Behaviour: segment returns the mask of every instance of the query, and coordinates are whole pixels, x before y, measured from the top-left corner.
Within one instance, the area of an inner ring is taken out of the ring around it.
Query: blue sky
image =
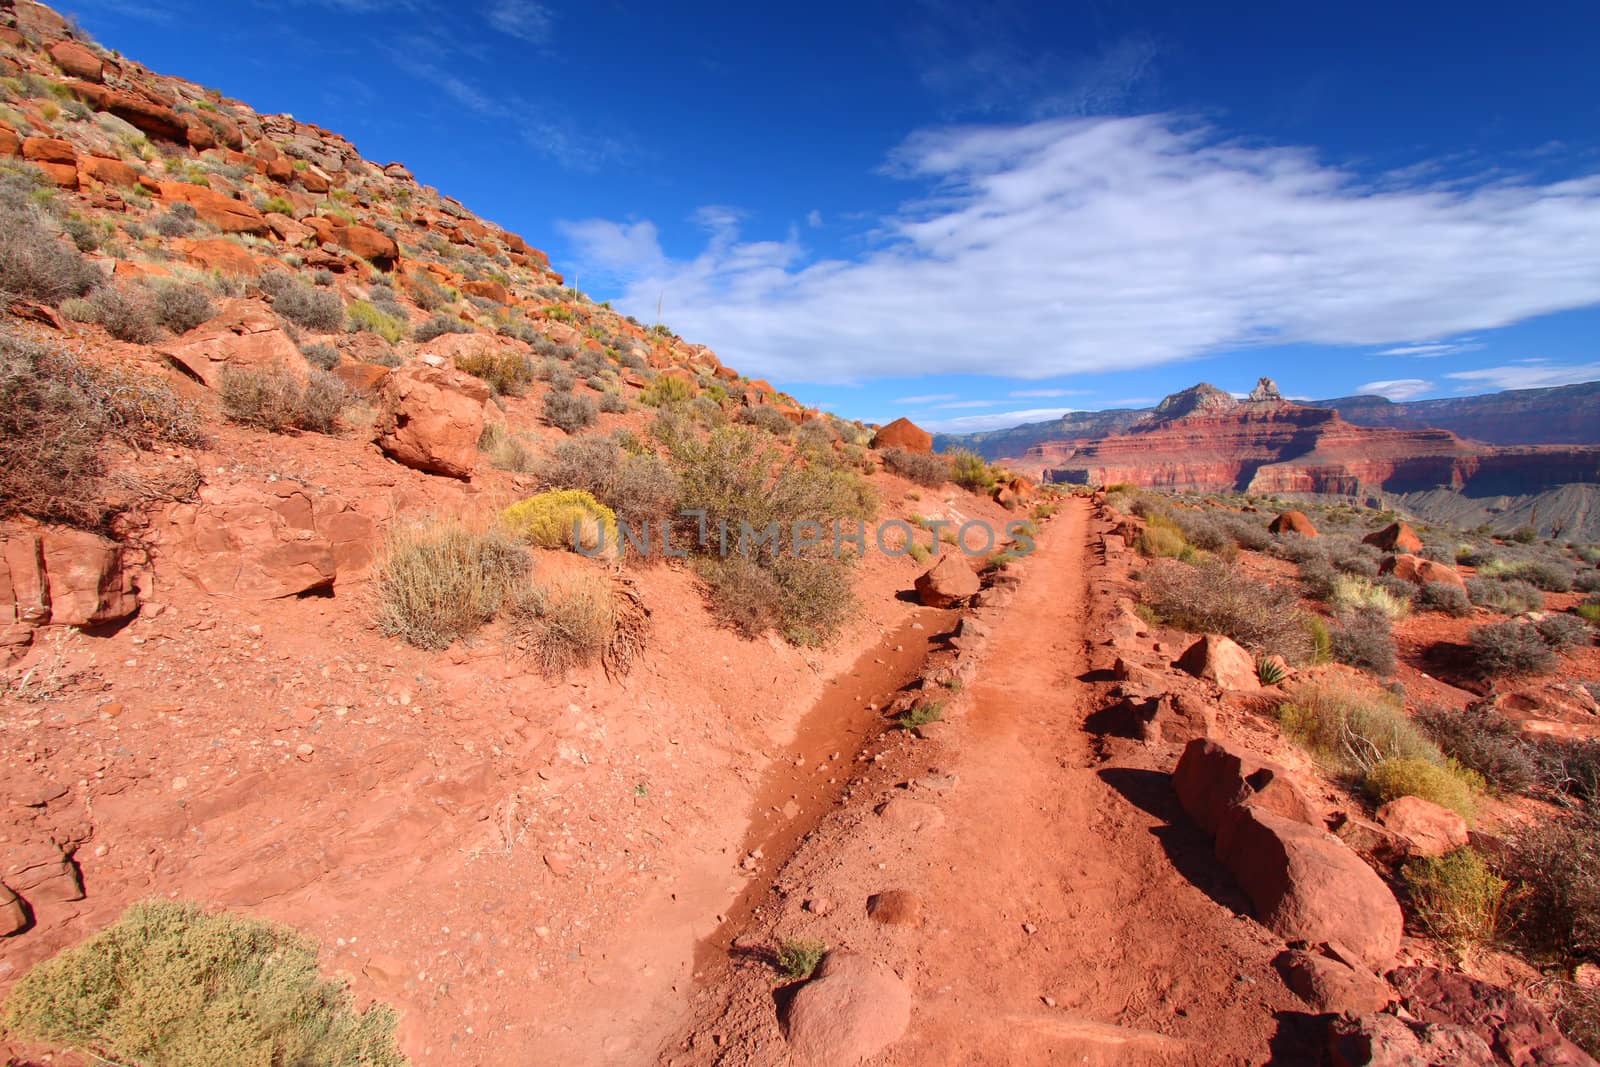
[[[1485,1],[1315,4],[1094,1],[1048,5],[922,2],[783,5],[460,0],[61,0],[103,42],[151,66],[344,133],[371,159],[405,161],[420,178],[536,243],[584,290],[648,321],[661,319],[740,369],[841,414],[879,422],[903,414],[939,430],[981,429],[1051,417],[1064,409],[1144,405],[1202,379],[1241,392],[1267,373],[1291,396],[1330,397],[1364,391],[1414,399],[1600,378],[1600,5],[1581,0],[1527,6]]]

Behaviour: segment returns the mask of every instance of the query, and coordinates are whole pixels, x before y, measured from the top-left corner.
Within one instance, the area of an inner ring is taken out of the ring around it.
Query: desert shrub
[[[1225,527],[1239,547],[1254,551],[1265,551],[1273,544],[1272,536],[1262,523],[1253,521],[1242,515],[1225,515],[1218,518],[1219,523]]]
[[[1387,589],[1364,577],[1346,574],[1335,578],[1329,598],[1330,605],[1337,614],[1354,611],[1376,612],[1391,621],[1403,617],[1409,609],[1409,603],[1396,597]]]
[[[1420,587],[1392,574],[1379,576],[1373,583],[1376,588],[1390,598],[1399,614],[1393,618],[1403,617],[1409,613],[1413,606]]]
[[[530,568],[526,552],[501,531],[475,532],[456,520],[439,519],[418,523],[396,525],[389,531],[377,572],[376,589],[378,623],[382,632],[425,649],[440,650],[492,619]]]
[[[107,283],[94,290],[87,299],[68,301],[63,308],[74,319],[99,323],[115,338],[129,343],[148,344],[153,342],[161,335],[151,300],[144,289],[128,283]]]
[[[1413,913],[1424,930],[1433,937],[1459,948],[1486,945],[1494,940],[1501,923],[1508,882],[1494,873],[1480,854],[1470,847],[1461,847],[1438,857],[1420,857],[1407,862],[1401,873],[1411,902]]]
[[[540,482],[549,487],[585,490],[601,501],[611,492],[619,476],[623,455],[621,447],[611,439],[594,435],[561,440],[536,464]]]
[[[1475,811],[1475,788],[1481,788],[1481,779],[1472,772],[1446,762],[1440,763],[1424,758],[1392,758],[1379,761],[1364,777],[1363,786],[1377,805],[1405,796],[1416,796],[1454,811],[1470,821]]]
[[[1313,560],[1328,561],[1328,549],[1318,539],[1310,538],[1298,533],[1287,532],[1276,536],[1277,540],[1273,550],[1274,554],[1302,567]]]
[[[611,364],[604,354],[593,349],[585,349],[573,360],[573,370],[575,375],[581,378],[588,378],[602,374],[611,368]]]
[[[1467,593],[1461,588],[1451,584],[1442,582],[1426,582],[1419,588],[1413,601],[1413,605],[1417,611],[1442,613],[1454,617],[1469,617],[1472,613],[1473,607]]]
[[[319,289],[296,282],[281,273],[263,274],[262,284],[272,297],[272,307],[275,312],[295,325],[319,333],[333,333],[341,328],[345,320],[344,303],[336,291]],[[267,279],[285,278],[288,284],[272,285]]]
[[[1280,707],[1280,721],[1286,733],[1324,759],[1347,772],[1364,775],[1384,760],[1421,760],[1432,763],[1443,763],[1443,754],[1404,713],[1399,699],[1386,691],[1360,686],[1342,679],[1330,678],[1298,684],[1290,690],[1287,701]]]
[[[72,245],[62,240],[48,214],[24,197],[15,200],[7,197],[0,201],[0,231],[6,235],[0,243],[0,292],[33,298],[53,305],[86,292],[102,277]]]
[[[1573,570],[1564,564],[1550,560],[1528,560],[1515,565],[1509,573],[1512,578],[1525,581],[1541,590],[1549,592],[1567,592],[1571,590],[1575,576]]]
[[[303,382],[286,368],[255,369],[223,367],[219,390],[225,415],[237,422],[272,432],[303,430],[327,434],[337,430],[338,418],[349,397],[339,378],[314,368]]]
[[[512,435],[503,423],[487,423],[478,442],[479,451],[489,457],[491,465],[497,469],[519,472],[533,471],[537,457],[525,439],[518,435]]]
[[[155,318],[163,326],[175,334],[186,333],[212,318],[217,313],[209,291],[203,286],[191,283],[166,283],[155,286],[152,301]]]
[[[1396,649],[1390,617],[1383,609],[1375,606],[1362,606],[1345,610],[1337,616],[1330,631],[1332,655],[1337,661],[1382,675],[1392,674],[1396,665]]]
[[[1165,622],[1193,632],[1224,634],[1257,653],[1283,655],[1290,662],[1304,662],[1309,649],[1304,619],[1293,588],[1264,582],[1218,560],[1206,560],[1194,566],[1177,562],[1161,562],[1152,567],[1145,581],[1145,601]]]
[[[920,453],[898,448],[890,448],[882,451],[881,455],[885,469],[919,485],[931,488],[942,487],[950,478],[951,469],[948,457],[927,453]]]
[[[903,730],[911,730],[921,726],[942,721],[944,706],[943,701],[933,701],[918,704],[895,718],[894,726]]]
[[[342,358],[339,352],[333,346],[323,343],[311,343],[298,346],[302,354],[312,366],[322,370],[331,370],[340,364]]]
[[[1516,677],[1547,672],[1555,666],[1555,658],[1549,645],[1535,626],[1513,620],[1477,626],[1468,635],[1474,658],[1473,666],[1476,672],[1483,678]]]
[[[1538,539],[1538,532],[1536,528],[1530,525],[1524,524],[1507,535],[1507,539],[1515,543],[1525,545],[1531,544]]]
[[[1473,604],[1490,610],[1513,615],[1543,609],[1545,596],[1538,589],[1528,583],[1516,580],[1497,580],[1475,576],[1465,581],[1468,594]]]
[[[1337,570],[1328,559],[1321,557],[1313,557],[1300,564],[1298,570],[1299,579],[1307,596],[1315,600],[1326,602],[1333,597],[1337,582],[1348,579]]]
[[[1600,739],[1564,740],[1551,739],[1539,743],[1536,750],[1539,767],[1538,773],[1541,784],[1558,798],[1567,803],[1580,802],[1592,805],[1600,798]]]
[[[1524,740],[1516,723],[1500,714],[1488,702],[1478,702],[1460,711],[1438,706],[1424,706],[1416,711],[1413,718],[1441,748],[1447,756],[1484,778],[1488,786],[1501,793],[1514,794],[1528,790],[1538,779],[1541,764],[1532,746]]]
[[[1187,542],[1198,549],[1209,552],[1218,552],[1233,548],[1235,543],[1230,533],[1219,523],[1214,515],[1200,511],[1183,511],[1172,517]]]
[[[501,522],[512,533],[528,543],[545,548],[580,548],[586,551],[595,551],[603,546],[609,551],[617,545],[618,533],[615,512],[600,503],[589,491],[574,489],[548,490],[512,504],[501,512]]]
[[[545,394],[542,403],[542,416],[546,422],[570,434],[592,425],[597,417],[597,409],[593,400],[588,397],[553,388]]]
[[[658,375],[654,381],[640,393],[640,401],[647,406],[661,407],[690,400],[695,396],[696,391],[693,385],[676,376]]]
[[[616,442],[605,438],[581,437],[561,441],[537,466],[541,483],[552,487],[582,489],[612,508],[618,518],[629,523],[631,529],[637,534],[646,522],[666,517],[674,510],[678,492],[677,476],[667,462],[652,453],[626,454]]]
[[[468,334],[474,332],[474,327],[453,316],[442,314],[436,314],[414,329],[413,336],[417,342],[424,343],[445,335],[456,334]]]
[[[809,939],[790,938],[782,941],[775,955],[776,968],[787,978],[798,981],[809,978],[818,966],[828,950],[825,942]]]
[[[602,413],[620,414],[625,412],[630,408],[626,399],[619,391],[608,389],[603,392],[599,402],[599,408]]]
[[[667,462],[655,454],[629,455],[622,463],[618,480],[607,499],[619,517],[627,521],[636,529],[646,522],[666,518],[676,510],[679,493],[678,475]]]
[[[396,1045],[394,1012],[377,1005],[359,1013],[343,983],[320,976],[315,945],[289,928],[253,919],[208,913],[193,905],[153,899],[131,906],[115,924],[33,969],[17,983],[6,1003],[5,1028],[26,1039],[71,1048],[97,1062],[160,1065],[215,1063],[315,1064],[343,1067],[402,1067],[406,1062]]]
[[[1550,649],[1559,652],[1592,644],[1592,632],[1583,620],[1574,615],[1552,614],[1544,617],[1533,623],[1534,628]]]
[[[723,558],[707,558],[697,562],[696,571],[707,586],[707,599],[713,615],[719,622],[748,638],[757,638],[777,624],[782,612],[782,592],[775,577],[757,561],[736,554]]]
[[[951,480],[963,488],[973,492],[986,493],[993,489],[997,480],[994,472],[986,461],[976,453],[966,449],[956,449],[949,453]]]
[[[352,303],[347,312],[347,325],[350,332],[369,332],[381,337],[390,344],[395,344],[405,337],[408,327],[403,310],[393,306],[383,307],[369,301],[358,300]]]
[[[616,607],[610,582],[603,574],[575,573],[565,575],[546,586],[533,586],[512,604],[509,615],[512,632],[516,639],[530,644],[544,675],[553,680],[563,679],[569,672],[598,662],[614,638],[617,624]]]
[[[456,368],[483,380],[495,395],[521,396],[535,377],[535,371],[531,362],[524,354],[508,347],[485,345],[475,351],[459,355],[455,359]]]
[[[449,292],[428,277],[412,277],[407,279],[407,287],[413,300],[419,308],[427,312],[435,312],[449,305],[453,300]]]
[[[781,438],[788,438],[794,429],[793,424],[775,408],[767,405],[742,408],[738,415],[738,421],[756,427]]]
[[[197,213],[192,205],[185,203],[174,203],[169,209],[154,220],[153,226],[161,236],[169,238],[180,238],[189,236],[195,230],[197,223]]]
[[[1265,686],[1270,686],[1279,684],[1286,680],[1288,673],[1286,666],[1281,659],[1269,656],[1259,657],[1256,663],[1256,673],[1258,681]]]
[[[1316,664],[1324,664],[1332,661],[1333,657],[1331,633],[1326,623],[1321,617],[1314,615],[1306,615],[1303,628],[1310,647],[1309,661]]]
[[[1175,523],[1154,515],[1136,539],[1134,547],[1142,555],[1152,558],[1186,558],[1192,555],[1192,550],[1182,531]]]
[[[1515,841],[1511,859],[1504,871],[1520,882],[1520,891],[1512,897],[1511,920],[1522,943],[1537,955],[1569,965],[1581,962],[1600,963],[1600,817],[1592,812],[1579,812],[1552,819],[1530,822]]]
[[[1574,579],[1573,588],[1576,592],[1589,593],[1600,592],[1600,570],[1585,570],[1577,574]]]

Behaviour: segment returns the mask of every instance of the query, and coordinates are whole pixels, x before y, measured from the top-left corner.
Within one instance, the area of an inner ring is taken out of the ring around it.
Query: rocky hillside
[[[1242,402],[1204,383],[1167,398],[1152,413],[1125,432],[1083,443],[1047,442],[1032,447],[1020,466],[1049,480],[1069,484],[1123,484],[1191,491],[1235,491],[1262,494],[1330,494],[1374,499],[1426,493],[1441,488],[1470,499],[1527,497],[1563,486],[1600,483],[1600,446],[1491,446],[1463,439],[1445,430],[1366,427],[1347,422],[1337,411],[1285,401],[1271,381],[1266,379]],[[1547,526],[1560,525],[1565,536],[1594,537],[1593,519],[1568,507],[1562,516],[1547,514],[1541,522]]]
[[[1487,395],[1426,400],[1397,403],[1380,396],[1365,395],[1310,402],[1310,406],[1336,410],[1345,420],[1358,425],[1413,429],[1429,428],[1446,429],[1462,437],[1495,444],[1600,444],[1600,381],[1565,386],[1507,391]]]

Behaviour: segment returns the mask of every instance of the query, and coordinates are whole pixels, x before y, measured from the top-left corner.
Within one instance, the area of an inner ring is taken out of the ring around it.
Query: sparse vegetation
[[[942,700],[919,704],[897,717],[895,724],[899,729],[910,730],[929,724],[942,721],[944,706]]]
[[[473,327],[453,316],[442,314],[436,314],[414,329],[413,336],[418,343],[424,343],[449,334],[469,334],[474,332]],[[526,357],[521,357],[526,364]]]
[[[303,381],[288,368],[252,369],[227,366],[222,371],[219,390],[225,414],[236,422],[277,433],[299,430],[328,434],[337,431],[340,413],[348,401],[347,390],[338,378],[322,370],[312,369]]]
[[[694,386],[678,377],[659,374],[652,383],[640,393],[640,402],[646,406],[661,407],[676,403],[686,402],[695,396]]]
[[[1474,773],[1447,762],[1436,762],[1423,758],[1392,758],[1379,761],[1365,776],[1364,786],[1377,805],[1405,796],[1416,796],[1454,811],[1470,820],[1475,812],[1475,791],[1481,787],[1481,780]]]
[[[131,343],[150,344],[161,335],[152,303],[145,289],[129,283],[107,283],[97,288],[87,297],[64,302],[63,311],[76,321],[99,323],[116,339]]]
[[[1417,611],[1441,613],[1453,617],[1467,617],[1472,614],[1473,606],[1467,593],[1461,588],[1448,583],[1438,582],[1428,582],[1423,584],[1417,592],[1413,601],[1413,606]]]
[[[1396,646],[1392,632],[1391,616],[1381,607],[1365,606],[1340,612],[1329,632],[1332,655],[1337,661],[1381,675],[1393,674],[1396,664]]]
[[[1418,709],[1413,717],[1450,758],[1483,777],[1488,785],[1499,793],[1514,794],[1527,790],[1539,778],[1540,766],[1533,748],[1524,740],[1516,724],[1500,714],[1487,702],[1479,702],[1459,711],[1444,707],[1426,706]]]
[[[981,456],[969,450],[959,449],[949,453],[950,477],[957,485],[974,492],[987,493],[995,487],[997,480],[995,472]]]
[[[790,938],[781,942],[775,955],[776,968],[788,979],[797,981],[809,978],[828,952],[828,946],[820,940],[799,938]]]
[[[1427,934],[1460,949],[1482,946],[1493,942],[1500,927],[1508,882],[1493,871],[1478,852],[1470,847],[1462,847],[1438,857],[1420,857],[1405,864],[1402,873],[1414,915]]]
[[[533,586],[511,603],[509,618],[514,637],[531,645],[544,676],[556,680],[564,678],[569,672],[598,662],[615,637],[617,625],[616,608],[609,580],[603,575],[583,573],[566,574],[547,586]]]
[[[352,332],[366,332],[375,334],[391,344],[395,344],[406,336],[408,326],[402,314],[397,315],[370,301],[359,300],[352,303],[347,312],[348,329]]]
[[[155,286],[152,302],[154,315],[157,322],[175,334],[183,334],[197,327],[214,316],[216,309],[209,290],[196,283],[170,282]]]
[[[1556,662],[1549,643],[1533,624],[1514,621],[1505,621],[1476,627],[1469,633],[1469,641],[1474,657],[1474,669],[1481,676],[1487,678],[1516,677],[1549,672]]]
[[[37,966],[17,983],[6,1003],[5,1027],[26,1039],[68,1047],[101,1063],[171,1065],[215,1063],[260,1064],[317,1064],[332,1067],[404,1067],[396,1042],[394,1013],[379,1005],[359,1013],[343,984],[320,976],[315,945],[289,928],[252,919],[207,913],[192,905],[154,899],[131,906],[120,920],[81,944]]]
[[[1520,940],[1537,957],[1570,966],[1581,962],[1600,963],[1600,815],[1587,811],[1530,823],[1516,841],[1507,872],[1520,883],[1520,890],[1513,898],[1512,919]]]
[[[541,413],[546,422],[570,434],[593,425],[597,417],[597,407],[592,399],[572,392],[552,387],[543,397]]]
[[[300,283],[281,271],[263,274],[261,281],[262,288],[272,299],[272,307],[275,312],[295,325],[319,333],[333,333],[340,330],[345,320],[344,304],[338,293],[328,289],[320,289]]]
[[[1473,576],[1465,581],[1469,598],[1474,605],[1510,615],[1539,610],[1544,607],[1544,596],[1539,590],[1528,583],[1515,580],[1496,580]]]
[[[534,366],[527,356],[507,346],[486,344],[474,351],[457,355],[455,361],[457,369],[477,377],[487,383],[495,395],[519,396],[526,392],[527,387],[535,378]]]
[[[1285,732],[1338,769],[1363,777],[1384,760],[1421,760],[1432,763],[1443,763],[1443,754],[1404,713],[1399,699],[1387,692],[1336,678],[1329,678],[1295,685],[1278,713]]]
[[[467,635],[494,617],[530,569],[527,553],[500,530],[474,531],[456,519],[436,519],[417,523],[397,524],[389,531],[377,573],[376,590],[378,625],[383,632],[425,649],[438,650]]]
[[[1145,581],[1145,602],[1167,623],[1194,632],[1224,634],[1260,655],[1279,654],[1292,663],[1305,661],[1309,651],[1304,619],[1293,588],[1266,583],[1218,560],[1204,560],[1196,566],[1170,560],[1153,565]]]
[[[580,548],[588,552],[598,551],[603,545],[608,553],[614,552],[619,541],[615,513],[595,499],[590,492],[577,489],[556,489],[534,495],[511,505],[501,513],[501,521],[507,529],[526,542],[542,548]]]
[[[898,448],[889,448],[882,451],[881,456],[885,469],[917,484],[930,488],[939,488],[949,481],[951,472],[949,460],[943,456],[927,453],[920,453]]]

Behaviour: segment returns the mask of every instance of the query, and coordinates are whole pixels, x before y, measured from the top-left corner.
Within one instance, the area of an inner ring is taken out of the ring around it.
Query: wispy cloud
[[[1403,345],[1382,350],[1377,355],[1419,358],[1436,358],[1456,353],[1480,349],[1482,345],[1469,338],[1456,341],[1419,343]]]
[[[1420,379],[1398,379],[1368,382],[1359,388],[1358,393],[1382,396],[1393,401],[1402,401],[1410,399],[1433,390],[1435,386],[1432,382]]]
[[[945,433],[969,433],[1010,427],[1026,423],[1047,421],[1056,419],[1075,410],[1071,408],[1038,408],[964,416],[926,422],[925,429]]]
[[[1072,395],[1087,395],[1085,390],[1073,390],[1054,388],[1045,388],[1043,389],[1030,389],[1009,391],[1007,395],[1012,398],[1048,398]]]
[[[1463,388],[1487,388],[1497,390],[1521,389],[1558,386],[1600,380],[1600,362],[1568,365],[1555,364],[1545,360],[1525,360],[1502,366],[1449,373],[1445,377],[1468,384]]]
[[[1004,402],[997,400],[963,400],[936,404],[934,409],[941,410],[974,409],[998,406]]]
[[[647,246],[621,303],[640,314],[665,291],[674,325],[765,376],[820,382],[959,372],[1038,378],[1146,367],[1235,348],[1294,343],[1375,346],[1462,335],[1600,301],[1600,175],[1547,184],[1503,180],[1469,190],[1422,185],[1379,192],[1306,150],[1245,144],[1172,115],[939,129],[911,137],[894,156],[895,173],[922,186],[895,214],[876,221],[868,249],[853,259],[812,259],[793,230],[781,240],[732,239],[723,230],[694,259],[669,259]],[[580,259],[612,246],[627,224],[588,219],[572,231]],[[973,300],[972,279],[984,278],[985,299]]]
[[[941,394],[928,394],[896,398],[893,403],[899,405],[916,406],[957,399],[958,394],[945,393]]]
[[[551,34],[553,19],[549,10],[542,4],[528,0],[493,0],[486,13],[488,24],[496,30],[531,44],[540,45],[547,43]]]

